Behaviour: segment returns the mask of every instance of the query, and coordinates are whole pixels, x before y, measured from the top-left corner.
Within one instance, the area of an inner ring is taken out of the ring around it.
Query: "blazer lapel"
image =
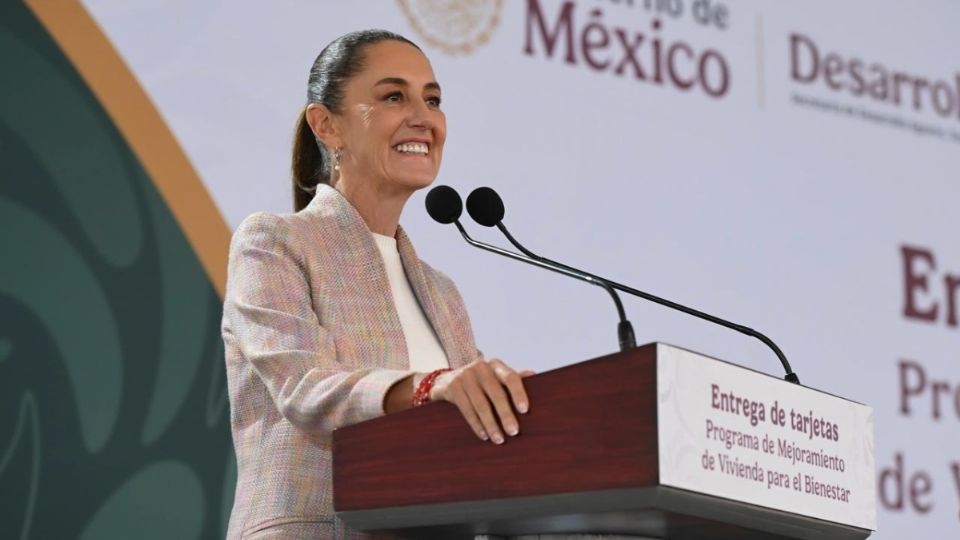
[[[409,238],[402,227],[398,227],[397,238],[398,248],[407,278],[427,318],[434,330],[447,356],[450,367],[457,368],[468,363],[462,351],[461,342],[457,335],[457,321],[452,320],[443,300],[426,274]]]
[[[383,261],[372,234],[355,208],[332,186],[321,184],[306,211],[330,215],[335,218],[336,230],[324,230],[320,233],[328,237],[324,245],[335,246],[330,255],[340,269],[350,268],[351,279],[368,281],[369,287],[360,288],[370,297],[371,305],[379,305],[378,321],[386,331],[386,336],[395,355],[393,360],[404,366],[409,366],[409,350],[402,330]],[[452,368],[458,368],[474,360],[472,332],[466,317],[456,317],[451,312],[448,300],[433,281],[417,255],[409,238],[401,226],[396,235],[398,249],[407,279],[427,319],[434,330]]]
[[[409,351],[393,298],[384,262],[372,234],[361,216],[345,197],[333,187],[320,183],[315,194],[306,211],[323,213],[333,217],[336,225],[334,230],[323,230],[319,232],[329,238],[323,244],[334,247],[328,254],[340,270],[337,274],[347,275],[354,294],[363,294],[368,306],[374,307],[370,311],[370,323],[382,328],[389,347],[387,360],[391,368],[406,369],[409,365]]]

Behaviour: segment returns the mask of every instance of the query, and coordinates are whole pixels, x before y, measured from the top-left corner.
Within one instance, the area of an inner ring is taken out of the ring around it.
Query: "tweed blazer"
[[[233,435],[238,467],[238,478],[227,538],[370,538],[346,529],[333,515],[331,433],[336,428],[384,415],[383,401],[390,386],[410,375],[408,352],[382,258],[367,225],[349,202],[334,188],[321,184],[309,206],[295,214],[254,213],[242,222],[231,241],[222,325]],[[420,260],[404,230],[398,229],[397,243],[405,273],[453,368],[461,367],[479,357],[464,304],[452,281]]]

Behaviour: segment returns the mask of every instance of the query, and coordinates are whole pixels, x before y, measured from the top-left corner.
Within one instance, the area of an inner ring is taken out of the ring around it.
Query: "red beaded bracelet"
[[[443,368],[431,372],[422,379],[413,395],[412,402],[412,406],[415,407],[422,405],[430,401],[430,393],[437,377],[446,372],[452,371],[452,368]]]

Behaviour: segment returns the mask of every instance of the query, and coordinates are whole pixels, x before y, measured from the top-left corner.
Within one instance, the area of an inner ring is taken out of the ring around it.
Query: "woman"
[[[233,435],[238,463],[238,484],[227,538],[366,538],[335,519],[332,506],[331,433],[336,428],[434,400],[454,403],[478,438],[498,445],[520,432],[515,410],[524,413],[529,406],[520,376],[500,360],[485,360],[476,348],[464,304],[451,280],[419,260],[409,239],[397,223],[410,194],[431,184],[438,173],[446,134],[445,116],[440,107],[441,91],[428,60],[417,46],[401,36],[383,31],[362,31],[341,36],[320,53],[310,73],[307,106],[299,121],[293,156],[295,215],[252,214],[239,226],[231,245],[222,330],[225,346]]]

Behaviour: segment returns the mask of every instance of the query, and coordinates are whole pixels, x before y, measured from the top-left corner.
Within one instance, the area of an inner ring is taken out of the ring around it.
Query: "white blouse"
[[[448,359],[433,329],[414,294],[404,271],[395,238],[373,233],[374,238],[384,261],[392,294],[406,342],[411,370],[423,373],[449,367]]]

